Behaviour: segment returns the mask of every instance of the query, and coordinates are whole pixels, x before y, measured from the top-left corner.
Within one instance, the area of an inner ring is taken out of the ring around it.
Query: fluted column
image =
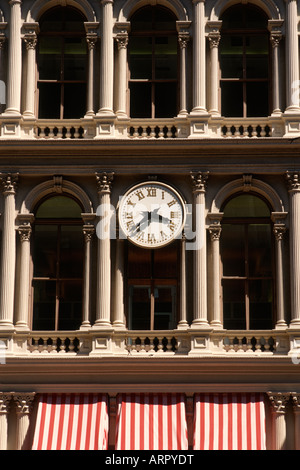
[[[272,216],[274,223],[273,227],[273,231],[275,236],[276,262],[276,289],[277,309],[276,328],[286,328],[287,326],[285,318],[284,285],[283,276],[283,243],[284,233],[286,232],[286,228],[285,224],[281,222],[281,218],[287,215],[284,213],[273,213]]]
[[[111,295],[111,261],[110,218],[110,201],[111,187],[114,174],[105,172],[96,174],[98,194],[99,196],[99,205],[100,215],[105,218],[106,223],[103,223],[103,218],[97,226],[98,245],[97,276],[98,281],[96,294],[97,298],[95,326],[107,327],[111,325],[110,319]]]
[[[291,321],[290,326],[300,327],[300,172],[287,172],[287,179],[290,197],[290,274],[291,302]]]
[[[6,103],[6,72],[4,64],[4,46],[6,39],[4,32],[5,27],[6,29],[7,23],[0,23],[0,114],[4,111]]]
[[[207,262],[206,258],[207,254],[206,249],[205,209],[205,197],[208,174],[209,173],[197,172],[191,175],[193,184],[194,204],[194,224],[196,240],[193,253],[194,265],[194,290],[193,294],[194,304],[194,317],[192,322],[192,326],[197,327],[204,327],[208,326],[207,313]]]
[[[124,307],[124,240],[117,237],[116,244],[116,251],[115,272],[114,295],[114,310],[113,327],[125,328],[124,319],[124,314],[125,316]]]
[[[187,277],[186,254],[186,238],[183,232],[181,240],[181,246],[180,269],[180,302],[179,321],[177,327],[180,328],[184,328],[188,327],[187,316],[187,290],[186,281]]]
[[[35,112],[35,90],[36,82],[35,78],[36,62],[36,56],[37,34],[38,30],[39,32],[38,24],[34,23],[32,24],[26,24],[25,26],[26,32],[23,38],[26,46],[27,58],[27,71],[26,82],[25,103],[25,107],[24,116],[34,116]]]
[[[1,174],[1,181],[3,190],[4,202],[3,221],[2,244],[1,271],[0,300],[0,327],[13,327],[14,300],[15,272],[16,247],[15,232],[15,198],[17,179],[17,175],[9,174]]]
[[[7,450],[8,434],[8,417],[10,410],[10,406],[12,397],[12,393],[6,393],[0,392],[0,451]]]
[[[220,20],[215,22],[210,22],[209,27],[210,25],[211,30],[208,35],[209,42],[210,46],[211,62],[210,79],[210,106],[209,113],[216,115],[220,115],[219,106],[219,45],[221,36],[220,34],[220,30],[222,23]]]
[[[295,392],[291,393],[292,401],[294,416],[294,450],[300,450],[300,394],[298,393],[293,393]]]
[[[88,49],[88,75],[87,98],[87,107],[86,116],[92,116],[95,114],[94,107],[94,88],[95,66],[95,48],[98,38],[97,34],[95,30],[98,26],[98,23],[85,23],[86,34],[86,38]]]
[[[17,424],[16,437],[16,450],[29,450],[29,438],[28,433],[30,422],[30,415],[35,394],[36,393],[15,393],[14,396],[14,400],[16,403]]]
[[[113,44],[113,0],[101,0],[102,8],[101,35],[101,46],[100,69],[100,105],[99,114],[113,114],[113,71],[114,67]]]
[[[273,97],[273,114],[281,113],[280,86],[280,67],[279,48],[280,42],[282,38],[282,33],[281,29],[283,22],[282,20],[269,20],[268,24],[270,32],[270,38],[272,49],[272,63]]]
[[[286,0],[286,22],[285,26],[286,34],[286,79],[287,103],[286,111],[293,111],[299,113],[300,110],[299,105],[299,57],[298,34],[298,21],[297,0]]]
[[[218,328],[222,328],[221,316],[220,305],[220,238],[222,229],[221,226],[220,221],[224,213],[220,213],[218,214],[210,214],[211,223],[209,227],[209,231],[210,235],[212,250],[212,266],[213,274],[212,272],[213,282],[212,309],[212,319],[210,323],[212,327]]]
[[[85,260],[84,258],[84,273],[83,296],[83,317],[82,321],[81,328],[88,327],[90,326],[90,310],[91,288],[91,245],[92,241],[95,231],[95,227],[90,223],[86,223],[83,227]]]
[[[206,113],[206,49],[205,26],[205,0],[193,0],[194,6],[194,19],[193,42],[193,67],[194,65],[193,74],[193,108],[192,112],[197,114]]]
[[[273,445],[273,450],[286,450],[287,445],[286,418],[286,407],[288,402],[290,398],[290,394],[279,393],[275,393],[269,392],[268,394],[272,407],[272,423]]]
[[[177,25],[178,35],[178,39],[180,50],[180,107],[179,116],[187,116],[187,50],[188,44],[190,40],[190,35],[188,29],[190,25],[190,22],[177,21]]]
[[[23,329],[29,329],[29,305],[28,298],[29,294],[30,272],[30,239],[32,230],[31,223],[33,219],[33,215],[31,214],[27,216],[18,216],[22,224],[18,227],[18,231],[20,239],[20,252],[19,281],[16,314],[16,327]]]
[[[118,80],[117,84],[118,86],[117,103],[117,107],[116,114],[120,117],[127,117],[126,106],[127,75],[127,57],[128,35],[128,31],[131,23],[118,23],[117,26],[119,30],[116,36],[116,40],[118,48]]]
[[[6,113],[16,114],[20,114],[21,98],[21,86],[22,64],[22,54],[21,31],[21,0],[10,0],[9,2],[11,9],[10,24],[9,43],[8,66],[7,91],[7,104]]]

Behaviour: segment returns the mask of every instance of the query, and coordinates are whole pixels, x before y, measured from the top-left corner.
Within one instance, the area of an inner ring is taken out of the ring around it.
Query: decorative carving
[[[20,414],[30,414],[33,400],[34,400],[35,394],[34,392],[30,393],[18,393],[14,394],[14,401],[16,402],[17,408],[17,413]]]
[[[208,36],[209,41],[211,49],[212,48],[218,48],[220,42],[221,36],[219,32],[212,32],[214,33],[209,33]]]
[[[128,43],[128,33],[124,31],[125,32],[121,32],[117,33],[116,37],[116,41],[118,46],[118,50],[123,49],[127,49]]]
[[[32,232],[31,226],[28,222],[27,224],[24,224],[18,227],[18,234],[19,232],[21,242],[28,241],[30,241],[30,237]]]
[[[185,31],[180,31],[178,34],[178,41],[181,49],[182,49],[186,48],[188,43],[190,39],[190,35],[189,32]]]
[[[247,192],[251,190],[252,182],[252,175],[250,174],[247,174],[243,175],[243,191]]]
[[[291,172],[287,171],[286,173],[286,177],[289,190],[291,191],[295,191],[300,190],[300,173],[298,172]]]
[[[273,229],[273,231],[277,241],[279,241],[283,239],[284,234],[286,231],[287,230],[285,224],[274,224]]]
[[[278,392],[272,393],[274,392],[268,392],[268,396],[270,400],[271,404],[273,408],[276,413],[285,413],[287,404],[288,404],[290,397],[290,393],[284,393]]]
[[[208,176],[209,172],[191,172],[191,177],[193,185],[193,191],[196,192],[205,192],[206,190]]]
[[[4,195],[10,194],[14,194],[16,193],[18,178],[18,174],[15,174],[9,173],[7,174],[2,174],[1,177],[0,177]]]
[[[0,414],[6,414],[9,412],[9,408],[11,401],[12,397],[12,393],[8,393],[2,392],[0,394]]]
[[[84,238],[86,243],[91,241],[95,232],[95,228],[92,224],[88,224],[83,226],[83,230]]]
[[[219,240],[220,238],[221,233],[222,229],[221,225],[216,223],[217,224],[214,224],[210,225],[208,229],[210,234],[211,240],[212,241]]]
[[[29,34],[24,35],[24,41],[26,45],[26,49],[28,50],[32,49],[35,50],[37,42],[37,36],[35,33]]]
[[[105,172],[101,173],[96,173],[97,189],[99,194],[100,193],[106,192],[110,193],[113,179],[114,173],[110,173]]]
[[[89,50],[93,50],[95,47],[96,43],[98,39],[97,33],[95,33],[89,32],[88,34],[87,32],[86,39],[88,47]]]

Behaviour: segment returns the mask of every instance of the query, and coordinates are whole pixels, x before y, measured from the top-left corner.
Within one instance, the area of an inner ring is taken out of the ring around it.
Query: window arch
[[[82,13],[69,6],[53,8],[45,13],[39,21],[40,29],[37,60],[38,64],[38,87],[39,101],[38,112],[39,118],[58,119],[82,118],[86,111],[87,53],[84,25],[85,18]]]
[[[82,320],[83,255],[84,249],[83,243],[82,222],[81,216],[82,209],[76,201],[69,197],[60,195],[48,198],[42,201],[36,209],[33,237],[33,330],[74,330],[79,328]]]
[[[227,9],[221,17],[222,23],[220,47],[221,89],[221,112],[224,117],[261,117],[270,115],[270,78],[269,49],[270,45],[268,27],[268,19],[266,14],[256,6],[248,4],[238,4]]]
[[[274,294],[272,230],[271,223],[271,214],[269,206],[262,198],[252,194],[239,194],[226,201],[223,208],[222,231],[220,242],[222,274],[223,306],[223,323],[225,329],[271,329],[273,325],[273,302]]]
[[[129,44],[129,80],[130,102],[130,117],[135,118],[163,118],[176,116],[178,111],[178,70],[176,18],[171,11],[161,6],[146,6],[134,13],[131,18],[131,32]]]

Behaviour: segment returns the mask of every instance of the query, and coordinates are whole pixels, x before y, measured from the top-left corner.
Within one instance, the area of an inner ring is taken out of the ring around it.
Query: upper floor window
[[[40,31],[38,49],[38,88],[39,106],[38,112],[39,118],[58,119],[78,118],[83,117],[86,111],[87,51],[84,26],[85,19],[81,13],[69,7],[57,7],[44,14],[40,20]]]
[[[36,212],[33,242],[33,330],[74,330],[79,328],[82,320],[82,295],[83,261],[83,235],[82,230],[81,207],[71,198],[63,196],[54,196],[41,203]]]
[[[239,4],[228,9],[221,18],[222,22],[220,49],[221,87],[221,112],[224,117],[257,117],[268,116],[270,112],[269,42],[268,20],[264,12],[253,6],[244,4]]]
[[[157,118],[174,117],[178,110],[178,104],[177,55],[177,43],[176,18],[173,13],[163,7],[157,6],[147,6],[137,11],[131,18],[131,32],[129,46],[129,79],[130,101],[130,117],[135,118]]]
[[[273,255],[270,210],[265,201],[258,197],[248,194],[243,194],[229,200],[225,206],[222,223],[221,246],[222,274],[223,304],[223,319],[224,329],[271,329],[273,324]]]

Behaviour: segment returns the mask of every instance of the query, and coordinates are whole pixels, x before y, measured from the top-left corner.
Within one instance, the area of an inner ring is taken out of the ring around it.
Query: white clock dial
[[[172,188],[166,184],[154,182],[145,182],[134,187],[127,192],[121,200],[119,210],[119,221],[120,227],[124,235],[130,240],[137,245],[149,248],[161,247],[169,243],[180,235],[184,224],[185,215],[184,204],[180,195]]]

